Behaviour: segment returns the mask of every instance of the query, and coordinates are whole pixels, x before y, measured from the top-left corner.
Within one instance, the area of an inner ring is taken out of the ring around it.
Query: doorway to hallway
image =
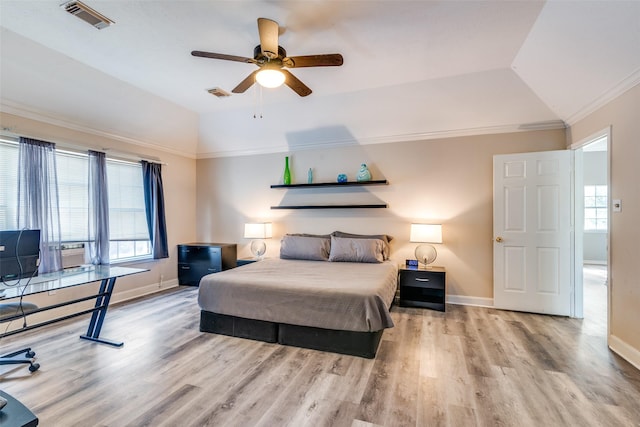
[[[588,325],[601,330],[607,336],[608,314],[608,300],[609,296],[607,282],[609,261],[609,221],[611,212],[609,195],[610,165],[609,149],[611,129],[608,128],[574,145],[574,164],[575,178],[574,182],[575,230],[574,254],[575,268],[575,282],[574,316],[589,319]]]
[[[584,309],[584,319],[583,326],[585,333],[590,335],[607,336],[607,291],[607,265],[585,264],[583,268]]]

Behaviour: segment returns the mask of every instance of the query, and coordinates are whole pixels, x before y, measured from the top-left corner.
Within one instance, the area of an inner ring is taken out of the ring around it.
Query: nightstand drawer
[[[444,289],[445,285],[445,273],[428,271],[409,271],[403,270],[400,274],[400,285],[405,286],[418,287],[425,288]]]

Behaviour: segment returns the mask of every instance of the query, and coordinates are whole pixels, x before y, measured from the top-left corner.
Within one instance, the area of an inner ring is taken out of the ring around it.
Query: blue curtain
[[[18,211],[17,216],[19,229],[37,229],[41,230],[39,273],[58,271],[62,269],[61,246],[61,235],[56,163],[55,154],[55,144],[28,138],[20,137],[19,142],[18,181]]]
[[[168,251],[164,200],[161,172],[161,165],[145,161],[141,161],[143,174],[143,180],[145,203],[147,222],[152,247],[153,259],[169,258]]]
[[[106,159],[105,153],[94,151],[89,151],[88,190],[88,230],[89,234],[88,239],[88,244],[85,253],[86,261],[95,264],[109,264],[109,211],[107,178]]]

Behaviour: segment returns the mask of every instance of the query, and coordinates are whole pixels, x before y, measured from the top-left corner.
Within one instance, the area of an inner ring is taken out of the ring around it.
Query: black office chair
[[[25,348],[23,349],[6,354],[0,356],[0,365],[21,364],[29,364],[29,369],[32,373],[39,369],[40,365],[32,360],[36,353],[30,348]],[[12,302],[10,303],[0,303],[0,323],[4,323],[15,319],[15,316],[20,314],[34,311],[38,309],[37,305],[29,302]]]

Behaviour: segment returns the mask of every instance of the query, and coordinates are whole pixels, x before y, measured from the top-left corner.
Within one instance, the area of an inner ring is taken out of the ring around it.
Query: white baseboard
[[[494,306],[493,298],[471,297],[467,296],[453,295],[447,295],[446,302],[451,304],[462,305],[475,306],[482,307],[493,308]]]
[[[635,367],[640,370],[640,351],[614,335],[610,335],[608,338],[608,345],[610,349],[633,365]]]
[[[155,293],[166,289],[173,288],[179,286],[178,279],[174,279],[165,281],[161,283],[155,283],[140,287],[120,292],[115,292],[112,296],[111,303],[118,303],[123,302],[137,298],[143,296]]]

